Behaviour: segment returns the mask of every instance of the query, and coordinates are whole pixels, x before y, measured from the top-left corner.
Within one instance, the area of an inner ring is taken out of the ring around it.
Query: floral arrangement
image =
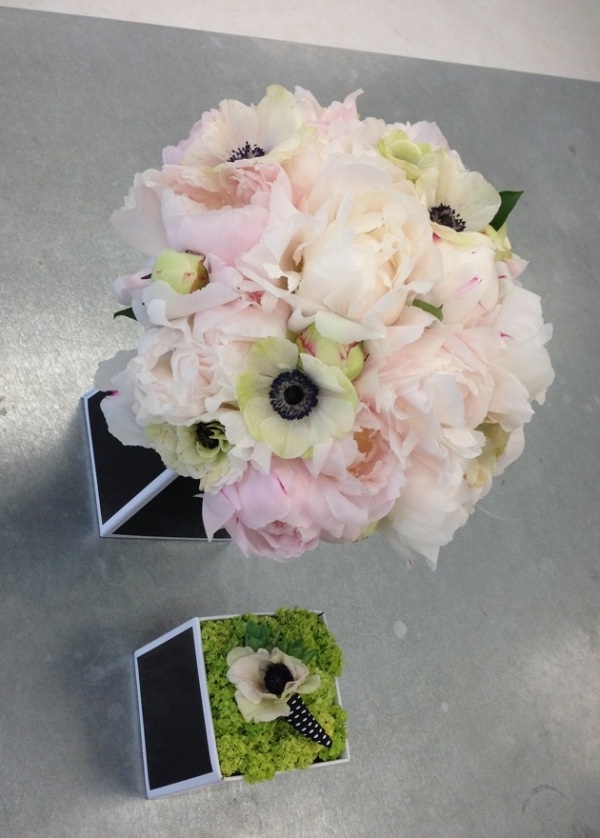
[[[533,401],[541,404],[554,375],[545,346],[552,328],[543,322],[540,299],[519,282],[526,263],[512,252],[505,221],[521,193],[497,191],[481,174],[467,169],[435,123],[397,124],[357,116],[356,93],[323,108],[307,90],[271,86],[257,106],[228,99],[201,116],[187,139],[164,150],[162,167],[137,174],[124,206],[112,216],[117,232],[150,259],[142,271],[116,280],[116,297],[142,329],[136,348],[100,365],[95,385],[107,393],[102,406],[111,432],[125,444],[155,448],[168,468],[198,481],[207,535],[224,527],[243,552],[287,561],[326,542],[353,542],[379,531],[407,557],[419,552],[432,563],[490,487],[492,479],[520,455]]]
[[[279,610],[273,615],[253,615],[202,621],[201,628],[204,659],[220,765],[223,776],[243,775],[248,783],[272,778],[277,771],[308,767],[314,763],[339,760],[346,747],[346,712],[338,705],[335,680],[342,673],[342,655],[334,637],[317,613],[296,608]]]

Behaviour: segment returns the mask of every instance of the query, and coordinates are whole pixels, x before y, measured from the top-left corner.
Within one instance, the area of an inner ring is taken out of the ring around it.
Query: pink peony
[[[390,511],[404,481],[403,472],[378,430],[376,417],[366,411],[358,418],[356,431],[351,439],[320,448],[316,446],[314,460],[284,460],[272,458],[270,471],[264,474],[250,466],[240,481],[223,489],[217,494],[205,495],[203,509],[205,526],[210,539],[219,528],[225,527],[244,554],[266,555],[281,561],[292,559],[315,547],[320,539],[331,542],[355,541],[363,537]]]
[[[223,489],[217,495],[204,495],[203,516],[207,535],[210,540],[217,530],[224,527],[245,555],[255,554],[269,557],[283,562],[295,558],[317,547],[321,534],[321,529],[312,518],[307,501],[313,482],[301,461],[273,461],[270,472],[264,474],[250,467],[239,482]]]
[[[436,565],[440,547],[450,542],[458,528],[465,524],[483,490],[473,490],[464,479],[463,463],[459,459],[448,456],[437,456],[421,451],[418,457],[414,456],[411,468],[407,471],[405,488],[392,510],[380,525],[379,529],[398,551],[409,559],[413,551],[424,556],[432,566]]]

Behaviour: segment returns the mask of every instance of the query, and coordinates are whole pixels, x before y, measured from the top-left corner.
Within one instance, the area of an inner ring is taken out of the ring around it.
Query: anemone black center
[[[453,229],[458,232],[464,231],[466,224],[459,214],[449,205],[441,204],[430,210],[430,220],[439,224]]]
[[[286,387],[284,391],[284,396],[286,401],[289,405],[294,406],[300,404],[304,397],[304,391],[302,387],[296,384],[291,385]]]
[[[280,373],[273,381],[269,393],[269,399],[272,407],[279,416],[287,420],[302,419],[309,415],[318,403],[319,389],[310,377],[300,370],[290,370]]]
[[[215,429],[210,423],[203,423],[201,422],[196,425],[196,438],[198,442],[202,447],[213,450],[219,446],[219,441],[213,436]]]
[[[251,146],[247,140],[245,144],[232,151],[230,156],[226,162],[234,162],[238,160],[255,158],[265,156],[265,152],[263,148],[255,144]]]
[[[264,678],[264,683],[267,691],[279,697],[283,692],[287,683],[293,681],[293,676],[288,667],[282,663],[271,663],[267,669]]]

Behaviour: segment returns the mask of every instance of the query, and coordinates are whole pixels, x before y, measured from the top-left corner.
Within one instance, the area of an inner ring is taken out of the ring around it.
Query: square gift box
[[[202,499],[199,494],[198,481],[178,474],[166,468],[157,452],[140,446],[125,446],[109,432],[101,406],[104,392],[92,390],[83,396],[83,401],[91,460],[100,536],[197,540],[206,541],[207,537],[202,518]],[[228,533],[222,530],[215,534],[215,541],[229,541]]]
[[[139,649],[134,654],[146,792],[149,799],[224,781],[241,779],[241,775],[223,777],[220,767],[202,643],[202,623],[237,619],[240,614],[214,617],[194,618]],[[341,764],[350,761],[348,742],[337,759],[313,762],[310,768]],[[335,678],[335,704],[341,707],[338,682]],[[322,624],[326,624],[322,612],[314,612]],[[277,616],[265,613],[257,616]]]

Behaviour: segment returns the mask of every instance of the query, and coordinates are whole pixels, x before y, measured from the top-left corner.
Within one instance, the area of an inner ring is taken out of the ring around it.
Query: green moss
[[[276,772],[307,767],[316,761],[330,761],[339,758],[346,745],[346,712],[336,704],[335,679],[342,674],[343,663],[342,654],[332,634],[315,613],[298,608],[278,610],[274,616],[247,615],[201,623],[202,643],[217,746],[222,774],[226,776],[242,774],[248,783],[272,778]],[[245,722],[235,700],[235,687],[227,679],[227,654],[233,647],[243,646],[247,621],[268,627],[271,637],[280,636],[289,646],[300,643],[316,652],[308,665],[311,673],[319,673],[322,685],[315,693],[304,695],[303,699],[311,712],[333,740],[332,748],[325,748],[296,733],[284,719],[263,723]]]

